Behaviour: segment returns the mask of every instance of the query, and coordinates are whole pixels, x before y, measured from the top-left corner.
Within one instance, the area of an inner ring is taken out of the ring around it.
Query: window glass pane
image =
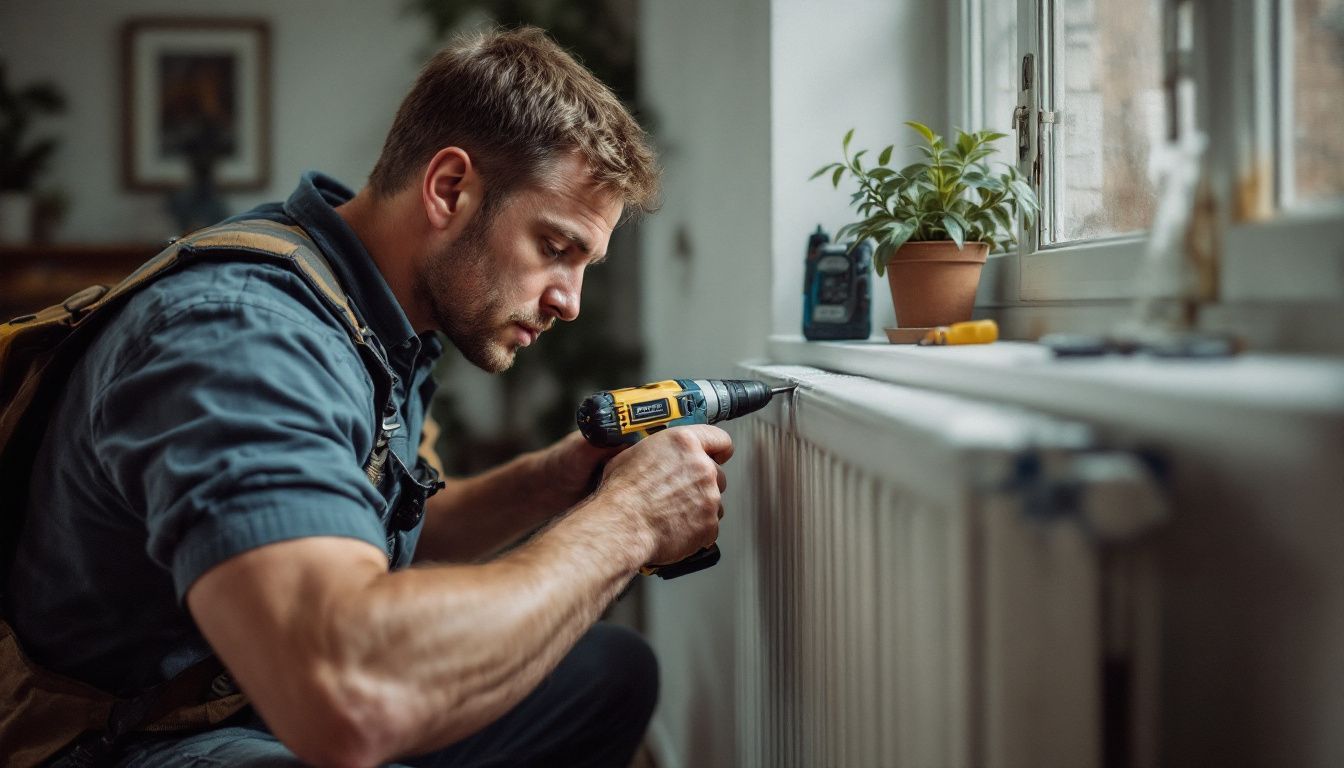
[[[1051,230],[1042,234],[1045,242],[1071,241],[1140,231],[1148,228],[1155,206],[1155,193],[1148,174],[1149,148],[1162,140],[1163,122],[1161,18],[1159,0],[1060,0],[1055,4],[1054,35],[1054,105],[1059,121],[1051,133],[1054,139]]]
[[[1017,43],[1017,0],[984,0],[981,4],[983,39],[983,125],[972,127],[977,130],[988,129],[1007,134],[1008,138],[997,141],[997,153],[992,157],[997,162],[1015,163],[1016,155],[1013,149],[1016,140],[1012,130],[1012,113],[1017,101],[1019,62]]]
[[[1293,50],[1292,75],[1294,108],[1293,137],[1293,168],[1295,183],[1294,197],[1299,201],[1344,196],[1344,0],[1293,0]]]

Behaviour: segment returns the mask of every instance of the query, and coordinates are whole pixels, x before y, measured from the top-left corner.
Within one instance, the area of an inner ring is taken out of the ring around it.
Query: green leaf
[[[888,230],[883,242],[889,249],[892,254],[906,243],[918,229],[919,223],[917,219],[903,221]]]
[[[896,176],[897,172],[889,168],[879,166],[872,169],[868,172],[869,177],[876,180],[880,180],[891,177]]]
[[[836,166],[840,164],[836,163],[830,163],[816,170],[808,179],[808,181],[814,180],[823,174],[829,171]]]
[[[957,245],[958,251],[964,247],[965,231],[960,222],[952,215],[944,215],[941,219],[943,228]]]
[[[919,217],[913,217],[897,222],[895,227],[888,231],[886,241],[896,247],[901,245],[916,232],[921,223]]]
[[[875,233],[883,229],[892,220],[890,214],[883,210],[878,210],[860,222],[861,226],[869,236],[875,236]]]
[[[959,211],[953,209],[948,215],[954,219],[963,229],[963,232],[968,242],[972,241],[975,228],[971,222]]]
[[[927,173],[930,166],[925,163],[915,163],[905,167],[899,171],[900,175],[908,179],[913,179]]]
[[[835,169],[832,178],[833,188],[838,188],[838,183],[846,169],[844,166],[840,166]]]
[[[958,129],[957,134],[956,147],[959,157],[965,158],[975,147],[975,139],[970,135]]]
[[[908,180],[904,178],[898,173],[892,172],[891,176],[881,183],[879,190],[880,195],[885,199],[889,199],[894,197],[898,197],[906,184],[908,184]]]
[[[847,152],[852,138],[855,131],[852,127],[845,135],[843,139],[842,146],[843,151]]]
[[[879,155],[878,161],[879,165],[886,166],[889,162],[893,153],[894,145],[889,145],[883,149]]]
[[[1035,196],[1030,186],[1020,179],[1013,179],[1010,184],[1011,189],[1018,201],[1030,207],[1035,205]]]
[[[973,189],[981,191],[1001,189],[1001,185],[994,180],[989,178],[978,172],[973,171],[963,174],[960,181],[962,186],[968,189]]]
[[[990,143],[1007,137],[1007,134],[998,132],[986,131],[982,131],[979,136],[981,142],[986,143]]]
[[[1005,233],[1011,235],[1015,229],[1011,215],[1007,209],[1007,202],[991,208],[989,212],[1000,229]]]
[[[892,249],[884,242],[878,244],[874,250],[873,259],[873,266],[874,270],[878,276],[883,276],[887,265],[891,259]]]
[[[905,121],[905,124],[920,133],[930,145],[941,142],[930,128],[920,122],[914,121]]]
[[[987,146],[983,146],[976,149],[967,155],[966,160],[967,164],[980,164],[981,161],[994,154],[994,148]]]

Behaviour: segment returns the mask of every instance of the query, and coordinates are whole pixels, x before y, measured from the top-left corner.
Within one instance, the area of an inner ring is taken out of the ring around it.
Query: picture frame
[[[122,153],[123,187],[133,191],[172,191],[203,182],[220,191],[259,190],[268,186],[270,173],[270,35],[268,22],[258,19],[224,18],[137,18],[126,21],[122,30]]]

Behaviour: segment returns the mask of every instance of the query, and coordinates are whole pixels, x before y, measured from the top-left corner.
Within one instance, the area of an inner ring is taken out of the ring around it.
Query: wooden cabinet
[[[83,288],[95,284],[114,285],[160,250],[164,244],[131,243],[127,244],[56,244],[0,246],[0,322],[62,301]]]

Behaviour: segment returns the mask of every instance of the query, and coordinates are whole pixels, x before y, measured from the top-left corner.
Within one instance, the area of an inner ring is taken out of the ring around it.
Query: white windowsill
[[[1179,432],[1184,438],[1201,438],[1215,443],[1235,438],[1255,441],[1263,450],[1296,453],[1306,448],[1303,429],[1317,437],[1306,442],[1344,456],[1344,360],[1249,353],[1221,360],[1181,360],[1116,356],[1056,360],[1047,348],[1024,341],[941,348],[866,342],[809,342],[798,336],[772,336],[769,343],[770,362],[803,365],[954,394],[980,400],[1012,404],[1085,421],[1121,434],[1141,439]]]

